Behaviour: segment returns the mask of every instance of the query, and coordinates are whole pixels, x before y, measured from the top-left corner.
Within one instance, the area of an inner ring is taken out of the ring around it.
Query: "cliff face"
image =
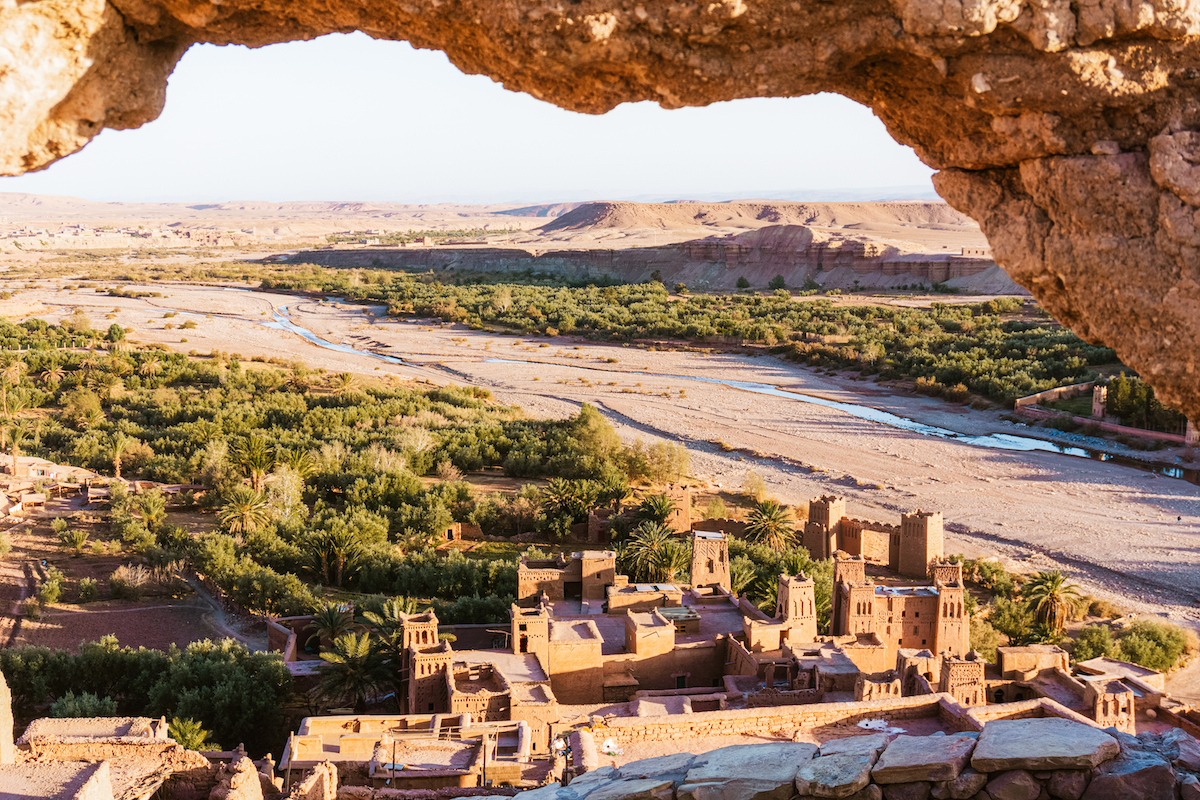
[[[904,253],[878,243],[827,239],[802,228],[803,234],[762,239],[757,234],[705,239],[655,247],[616,249],[554,249],[534,251],[518,247],[460,247],[450,246],[306,251],[290,258],[294,262],[340,267],[396,267],[412,270],[472,270],[484,272],[520,272],[529,270],[586,279],[609,277],[631,282],[648,281],[657,270],[669,287],[681,281],[694,290],[733,290],[739,278],[745,276],[753,288],[763,290],[776,275],[782,275],[789,289],[800,288],[810,279],[827,288],[884,287],[948,282],[974,292],[977,275],[987,280],[996,264],[984,258]],[[1009,280],[988,280],[986,293],[1020,292]]]
[[[354,29],[445,51],[457,66],[569,109],[599,113],[622,102],[651,99],[669,108],[754,96],[792,96],[821,91],[836,91],[870,106],[894,135],[940,172],[935,185],[952,205],[980,222],[1002,267],[1083,337],[1110,345],[1157,388],[1159,397],[1200,420],[1200,104],[1195,97],[1200,81],[1200,5],[1160,0],[1133,3],[1055,0],[844,0],[721,0],[699,4],[612,0],[222,0],[35,0],[0,4],[0,174],[39,169],[83,146],[104,127],[135,127],[159,114],[167,77],[181,53],[193,42],[265,44]]]

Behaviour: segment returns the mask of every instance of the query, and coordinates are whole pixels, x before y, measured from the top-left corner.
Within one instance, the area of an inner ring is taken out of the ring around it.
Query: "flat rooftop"
[[[724,534],[718,531],[711,531],[693,530],[693,534],[697,538],[708,540],[723,540],[726,538]]]
[[[499,693],[505,689],[496,675],[495,670],[487,666],[480,667],[476,665],[474,669],[464,664],[456,663],[453,670],[453,684],[456,691],[465,694],[476,694],[484,692]]]
[[[550,637],[552,641],[563,642],[577,642],[603,640],[602,636],[591,620],[574,621],[560,620],[553,620],[550,625]]]
[[[885,586],[875,585],[874,589],[877,596],[905,597],[937,597],[939,593],[935,587],[929,586]]]
[[[549,681],[549,678],[542,669],[535,655],[527,653],[514,654],[506,650],[464,650],[455,652],[456,662],[477,663],[487,663],[500,670],[509,683],[533,683]]]

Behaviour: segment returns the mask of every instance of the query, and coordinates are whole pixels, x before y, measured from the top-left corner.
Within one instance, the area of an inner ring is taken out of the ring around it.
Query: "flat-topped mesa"
[[[0,82],[0,175],[40,169],[77,150],[103,129],[136,127],[158,116],[164,104],[167,78],[182,53],[195,41],[256,46],[353,30],[445,51],[456,66],[568,109],[598,114],[624,102],[652,100],[672,109],[746,97],[785,97],[831,90],[869,105],[894,137],[939,171],[934,184],[951,205],[979,221],[1000,264],[1054,315],[1089,341],[1106,343],[1155,387],[1161,400],[1200,420],[1200,259],[1197,217],[1200,195],[1200,103],[1197,99],[1200,5],[1174,3],[1140,4],[1132,14],[1120,4],[1014,3],[1007,0],[981,0],[966,6],[918,0],[871,0],[682,4],[603,0],[547,5],[539,0],[463,0],[453,3],[386,3],[379,0],[235,0],[199,5],[186,0],[94,0],[83,3],[35,0],[0,7],[0,48],[21,56],[7,60]]]

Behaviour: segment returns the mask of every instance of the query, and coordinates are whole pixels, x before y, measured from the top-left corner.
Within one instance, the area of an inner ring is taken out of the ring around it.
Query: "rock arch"
[[[1155,386],[1161,399],[1200,421],[1200,107],[1200,6],[1166,0],[712,0],[110,0],[0,0],[0,175],[39,169],[77,150],[105,127],[133,128],[159,115],[168,75],[185,49],[195,42],[257,46],[353,30],[445,51],[457,66],[569,109],[600,113],[622,102],[649,99],[674,108],[745,97],[836,91],[871,107],[893,135],[938,171],[934,184],[949,203],[980,222],[1002,267],[1083,338],[1108,344]]]

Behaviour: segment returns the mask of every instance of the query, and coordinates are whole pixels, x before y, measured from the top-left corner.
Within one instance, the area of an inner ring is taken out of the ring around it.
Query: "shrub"
[[[1117,650],[1109,627],[1101,625],[1090,625],[1082,628],[1075,639],[1072,649],[1072,656],[1077,661],[1084,661],[1098,657],[1112,657]]]
[[[21,602],[20,609],[21,615],[29,619],[34,620],[40,619],[41,615],[41,606],[36,598],[30,597]]]
[[[114,717],[119,715],[117,703],[112,698],[107,696],[100,698],[96,695],[88,692],[84,692],[77,696],[69,690],[50,705],[50,716],[54,718],[75,718]]]
[[[94,602],[98,597],[98,589],[95,579],[89,578],[82,578],[79,584],[79,599],[81,603]]]
[[[987,621],[977,616],[973,616],[970,621],[970,646],[972,650],[976,650],[982,654],[988,662],[996,662],[996,648],[1002,644],[1002,638],[1000,632]]]
[[[958,383],[953,386],[946,389],[944,395],[945,399],[955,402],[963,403],[969,398],[970,392],[967,386],[962,383]]]
[[[768,284],[768,288],[772,290],[786,289],[786,282],[784,278],[781,274],[777,274]]]
[[[1188,649],[1188,640],[1183,630],[1173,625],[1147,620],[1139,620],[1119,642],[1119,652],[1122,659],[1156,670],[1165,671],[1171,669]]]
[[[51,527],[53,532],[61,537],[61,535],[69,528],[69,523],[67,519],[61,517],[54,519],[51,523]]]
[[[139,565],[122,565],[113,572],[109,579],[110,591],[114,599],[126,599],[135,601],[141,599],[150,577],[148,570]]]
[[[1123,616],[1123,610],[1108,601],[1099,599],[1091,598],[1087,611],[1088,616],[1106,619],[1113,619],[1117,617]]]
[[[60,544],[65,548],[74,550],[76,555],[82,554],[83,549],[87,542],[89,534],[85,531],[75,529],[71,529],[59,533]]]
[[[61,596],[63,575],[58,569],[51,568],[47,578],[38,589],[38,599],[42,605],[53,605],[57,603]]]
[[[744,276],[740,276],[736,281],[736,285],[738,289],[750,289],[750,282]]]

